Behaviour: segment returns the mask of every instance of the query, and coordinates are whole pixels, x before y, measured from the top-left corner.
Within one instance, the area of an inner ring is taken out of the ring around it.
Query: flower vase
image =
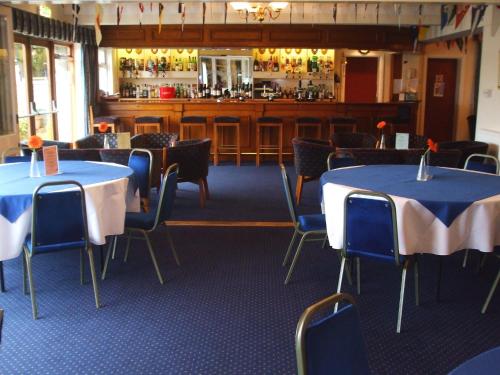
[[[37,151],[36,150],[32,150],[31,159],[30,169],[30,173],[29,176],[33,178],[41,177],[40,171],[39,169],[38,162]]]
[[[379,143],[379,149],[386,149],[385,139],[385,135],[383,134],[382,133]]]
[[[103,148],[105,149],[109,149],[110,148],[108,136],[106,133],[104,136],[103,144]]]
[[[428,168],[426,159],[426,155],[422,155],[421,158],[418,171],[417,174],[417,178],[416,176],[417,181],[427,181],[431,179],[432,177],[428,172]]]

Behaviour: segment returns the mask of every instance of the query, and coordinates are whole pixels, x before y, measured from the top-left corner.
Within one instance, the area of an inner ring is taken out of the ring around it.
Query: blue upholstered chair
[[[170,218],[176,194],[176,187],[178,171],[178,164],[172,164],[167,170],[163,178],[159,199],[157,206],[153,208],[148,212],[139,212],[141,213],[130,212],[126,213],[125,224],[125,229],[127,238],[127,242],[124,261],[127,262],[131,239],[145,239],[156,273],[161,284],[164,283],[148,233],[154,231],[159,224],[167,224],[164,222]],[[166,231],[168,241],[177,264],[180,264],[172,239],[167,226]],[[111,246],[108,250],[102,275],[104,281],[111,253]],[[133,231],[142,234],[142,237],[132,237]]]
[[[357,165],[356,160],[353,154],[349,152],[342,152],[344,153],[338,155],[337,152],[332,152],[328,155],[327,160],[327,166],[328,170],[332,170],[334,169],[353,166]]]
[[[334,294],[307,308],[301,316],[297,326],[295,343],[298,372],[299,375],[313,375],[342,374],[365,375],[371,374],[367,358],[365,346],[359,322],[359,317],[353,297],[347,294]],[[348,301],[347,305],[336,312],[324,313],[342,301]],[[323,317],[317,321],[313,319],[318,315]]]
[[[499,174],[500,170],[500,164],[499,160],[495,157],[491,155],[485,154],[471,154],[465,161],[464,169],[468,170],[477,171],[493,174]]]
[[[33,318],[37,319],[38,314],[32,270],[32,260],[35,255],[67,250],[80,250],[80,283],[84,283],[84,251],[88,254],[96,307],[99,308],[99,294],[96,275],[92,248],[88,235],[85,199],[85,193],[82,186],[76,181],[45,182],[36,188],[33,194],[33,203],[32,207],[33,215],[31,233],[27,236],[23,246],[24,252],[23,271],[27,270],[32,307]],[[42,190],[52,189],[56,187],[63,188],[73,187],[72,191],[56,192],[48,192],[42,193]],[[26,272],[23,272],[23,286],[26,294]]]
[[[7,149],[2,152],[1,161],[3,163],[27,162],[29,162],[31,157],[31,155],[27,154],[25,154],[23,149],[18,147],[12,147]]]
[[[138,185],[141,201],[145,211],[147,212],[149,209],[149,200],[151,184],[152,172],[153,159],[153,155],[151,151],[146,149],[140,149],[136,148],[131,151],[128,162],[128,165],[134,172],[135,179]]]
[[[395,264],[398,268],[402,268],[401,288],[397,324],[397,333],[401,331],[401,321],[407,268],[414,264],[415,278],[415,289],[416,305],[419,306],[418,277],[418,268],[417,257],[399,255],[396,214],[394,202],[387,194],[356,190],[346,195],[344,206],[345,213],[344,224],[344,245],[341,251],[342,258],[337,291],[340,294],[345,264],[347,260],[355,259],[357,271],[357,291],[360,295],[360,258],[365,258],[375,261]]]
[[[295,253],[293,260],[285,280],[285,285],[289,282],[303,245],[307,241],[325,241],[326,237],[326,223],[324,214],[297,215],[296,210],[295,202],[292,197],[292,192],[290,181],[283,163],[280,166],[285,195],[292,221],[294,225],[294,233],[290,243],[283,262],[283,266],[286,266],[297,236],[300,235],[300,241]]]

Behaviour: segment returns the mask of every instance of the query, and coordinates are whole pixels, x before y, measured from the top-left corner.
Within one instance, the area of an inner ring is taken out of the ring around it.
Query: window
[[[106,94],[113,95],[113,76],[112,71],[113,67],[112,60],[112,49],[108,48],[98,48],[98,56],[99,78],[99,90]]]

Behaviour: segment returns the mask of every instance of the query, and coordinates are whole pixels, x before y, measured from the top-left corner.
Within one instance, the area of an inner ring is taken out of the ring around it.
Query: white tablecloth
[[[398,230],[399,250],[401,254],[409,255],[416,253],[430,253],[440,255],[448,255],[463,249],[477,249],[483,252],[492,252],[494,247],[500,245],[500,195],[493,196],[482,200],[476,201],[458,216],[449,227],[448,227],[431,212],[416,200],[390,195],[394,201],[396,208]],[[326,219],[329,243],[333,248],[339,249],[343,247],[344,209],[344,200],[348,193],[355,189],[351,187],[332,183],[328,183],[323,186],[323,207]]]
[[[125,213],[128,211],[135,212],[139,212],[140,208],[140,200],[138,188],[135,192],[128,191],[129,182],[127,177],[99,183],[84,185],[86,204],[88,228],[90,241],[96,245],[102,245],[106,243],[106,236],[123,234],[124,230]],[[4,217],[0,215],[0,261],[11,259],[17,257],[22,251],[22,245],[27,235],[31,230],[31,224],[32,212],[31,207],[23,212],[15,222],[11,223]],[[118,167],[125,167],[112,164]]]

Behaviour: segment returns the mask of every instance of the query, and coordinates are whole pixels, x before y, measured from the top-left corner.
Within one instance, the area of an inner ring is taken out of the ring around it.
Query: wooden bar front
[[[120,117],[120,131],[133,132],[134,117],[143,116],[161,116],[163,120],[163,132],[172,132],[179,133],[179,124],[182,116],[206,116],[208,123],[207,136],[213,139],[213,117],[218,116],[238,116],[241,120],[241,150],[243,154],[255,154],[256,136],[255,122],[258,117],[265,116],[271,116],[282,117],[284,124],[284,154],[293,154],[291,141],[294,136],[295,119],[303,116],[320,118],[322,122],[322,139],[330,139],[328,121],[331,116],[348,116],[356,118],[358,122],[357,131],[377,135],[376,121],[397,116],[399,106],[408,106],[410,110],[410,119],[404,132],[415,133],[418,102],[360,103],[338,103],[326,101],[306,102],[298,102],[291,100],[278,100],[271,102],[263,100],[230,101],[218,102],[214,100],[192,100],[178,99],[156,100],[139,99],[125,100],[119,101],[102,101],[100,107],[100,114]],[[227,145],[234,144],[235,136],[230,128],[222,134],[222,142]],[[277,134],[264,134],[272,144],[277,139]],[[194,131],[189,138],[198,138],[202,136]]]

